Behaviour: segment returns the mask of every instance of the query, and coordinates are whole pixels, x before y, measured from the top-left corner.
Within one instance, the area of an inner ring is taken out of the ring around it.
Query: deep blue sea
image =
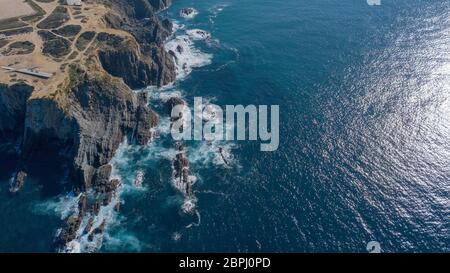
[[[365,0],[174,0],[174,4],[160,15],[174,20],[177,31],[171,39],[185,35],[188,30],[199,29],[212,33],[210,40],[192,40],[190,57],[196,65],[172,86],[159,89],[149,87],[152,107],[161,114],[160,137],[144,148],[123,144],[113,161],[114,172],[123,182],[121,211],[112,214],[100,252],[365,252],[368,241],[378,241],[383,252],[450,252],[450,2],[434,0],[381,0],[381,6],[369,6]],[[171,183],[171,163],[175,150],[167,132],[168,118],[163,107],[163,99],[174,94],[183,97],[191,107],[194,97],[199,96],[218,105],[280,105],[280,146],[276,152],[260,152],[258,142],[250,141],[206,143],[191,142],[185,144],[191,172],[196,179],[194,194],[197,200],[196,212],[188,215],[182,211],[183,198]],[[29,179],[22,194],[10,196],[7,185],[15,161],[7,157],[0,168],[0,252],[52,251],[52,241],[73,200],[60,186],[54,187],[44,178]],[[179,16],[179,9],[192,6],[200,13],[189,21]],[[137,169],[145,172],[144,189],[135,189],[132,185]],[[229,167],[217,163],[217,147],[223,147],[230,159]],[[42,176],[56,180],[50,171]],[[43,162],[47,167],[57,165],[52,162]]]

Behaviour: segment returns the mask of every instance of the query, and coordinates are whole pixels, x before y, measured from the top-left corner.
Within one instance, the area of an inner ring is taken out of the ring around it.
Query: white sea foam
[[[100,206],[98,214],[96,216],[88,210],[82,218],[80,226],[77,231],[75,239],[69,242],[59,251],[67,253],[92,252],[98,251],[102,246],[105,235],[108,231],[109,226],[116,222],[118,215],[115,208],[121,201],[121,195],[124,190],[124,184],[120,183],[113,195],[111,201],[108,205],[104,205]],[[78,206],[79,201],[82,194],[77,195],[70,193],[40,204],[36,207],[39,212],[55,213],[60,216],[62,220],[66,220],[73,215],[78,215],[79,211]],[[118,179],[122,181],[114,167],[117,162],[126,160],[123,154],[129,145],[125,142],[117,151],[118,156],[115,157],[111,163],[113,167],[112,172],[111,179]],[[84,193],[89,199],[96,198],[93,190],[89,190]],[[103,232],[98,233],[94,232],[97,228],[103,225]],[[88,224],[91,220],[91,227],[87,229]],[[61,229],[55,235],[59,236]]]
[[[166,51],[173,56],[177,71],[178,79],[182,79],[188,75],[192,72],[193,68],[197,68],[205,66],[210,64],[213,56],[210,54],[205,53],[196,48],[192,39],[187,35],[180,35],[171,40],[166,43],[165,47]]]
[[[191,30],[186,30],[186,34],[193,40],[204,40],[211,39],[211,33],[208,32],[204,30],[198,29],[189,29]]]
[[[213,7],[209,9],[210,15],[208,17],[211,24],[213,24],[215,23],[215,19],[225,8],[229,6],[229,4],[217,4],[219,5],[214,5]]]
[[[122,189],[120,185],[116,191],[110,203],[105,206],[101,206],[98,215],[93,215],[89,212],[83,217],[82,222],[79,229],[78,228],[76,239],[68,243],[63,251],[64,252],[73,251],[73,249],[77,249],[81,252],[89,253],[98,251],[101,247],[104,239],[104,234],[108,232],[108,228],[111,224],[115,222],[117,217],[117,212],[115,211],[115,207],[120,201],[120,196]],[[96,228],[100,227],[104,223],[104,228],[103,232],[95,234],[94,232]],[[92,227],[88,230],[86,230],[88,223],[92,217],[93,219]],[[90,240],[90,234],[92,237]]]
[[[174,33],[185,28],[185,25],[180,23],[176,21],[173,21],[172,26],[172,32]]]
[[[39,214],[49,214],[58,215],[62,220],[65,219],[74,213],[78,213],[78,202],[81,195],[76,195],[71,192],[70,193],[63,195],[57,197],[38,204],[35,206],[34,211]]]
[[[199,13],[196,9],[192,8],[185,8],[181,10],[180,11],[180,16],[186,19],[191,19],[195,18],[198,14]]]
[[[113,249],[127,245],[127,247],[136,251],[140,251],[142,247],[137,237],[127,232],[122,228],[113,234],[109,232],[110,228],[116,226],[120,219],[114,208],[121,200],[122,194],[133,194],[145,189],[145,184],[143,189],[133,186],[136,179],[136,171],[141,168],[145,171],[145,166],[138,166],[144,162],[154,162],[160,160],[173,160],[179,152],[177,148],[165,148],[162,143],[156,138],[142,148],[125,142],[121,145],[111,163],[113,167],[112,178],[118,179],[122,182],[111,203],[106,206],[102,206],[90,231],[101,225],[105,221],[106,225],[103,234],[97,234],[92,241],[88,240],[88,234],[79,233],[75,241],[68,245],[67,250],[89,252],[98,250],[103,245]],[[186,30],[183,35],[173,36],[165,45],[166,51],[173,56],[176,66],[178,80],[182,79],[190,74],[193,69],[205,66],[211,63],[213,55],[203,52],[194,45],[196,41],[214,42],[210,33],[199,29]],[[232,155],[233,144],[220,141],[213,141],[208,143],[204,142],[197,146],[185,146],[189,162],[207,167],[210,163],[219,166],[228,166],[234,164],[235,160]],[[151,102],[159,102],[163,104],[172,97],[183,98],[183,92],[174,88],[175,84],[170,84],[161,88],[149,87],[145,91],[149,92]],[[197,215],[197,221],[186,226],[186,228],[200,225],[201,221],[200,213],[197,209],[197,197],[184,195],[184,199],[180,209],[185,213]],[[170,118],[161,118],[158,127],[153,129],[160,134],[165,136],[170,133]],[[186,26],[174,21],[173,26],[174,35],[179,34],[185,30]],[[172,179],[173,186],[182,193],[186,192],[184,183]],[[206,111],[203,121],[209,121],[215,118],[214,113]],[[191,173],[187,179],[194,185],[198,178],[196,174]],[[79,230],[84,231],[90,216],[88,212]],[[178,241],[181,237],[181,233],[174,233],[173,239]],[[77,209],[78,201],[74,201],[71,207]],[[140,163],[136,162],[136,155],[140,155]],[[214,12],[219,13],[223,7],[219,7]],[[123,171],[128,166],[135,169]],[[65,212],[66,216],[71,214]],[[123,168],[120,172],[118,168]]]
[[[67,243],[66,250],[67,253],[81,253],[81,245],[78,241],[74,240]]]
[[[179,241],[180,240],[182,236],[181,232],[174,232],[172,235],[172,239],[175,241]]]
[[[168,91],[160,91],[152,92],[151,94],[151,98],[155,99],[153,100],[158,100],[164,103],[165,102],[166,102],[171,98],[175,97],[180,98],[182,98],[182,94],[181,91],[177,90],[172,90]]]
[[[188,229],[194,226],[196,227],[200,226],[201,222],[201,216],[198,210],[195,210],[195,214],[197,217],[197,222],[193,222],[193,223],[187,225],[186,228]]]
[[[194,198],[186,198],[183,203],[182,207],[181,207],[183,212],[187,214],[191,214],[195,212],[196,210],[195,211],[197,204],[197,200],[194,196]]]
[[[110,250],[123,252],[126,248],[128,251],[139,252],[142,250],[142,245],[140,241],[135,235],[130,233],[123,229],[122,229],[116,233],[115,233],[113,237],[110,233],[106,233],[104,237],[104,242],[105,248]]]

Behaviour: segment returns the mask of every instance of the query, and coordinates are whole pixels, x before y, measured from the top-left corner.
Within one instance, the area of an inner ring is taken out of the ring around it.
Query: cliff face
[[[120,207],[117,190],[122,182],[111,178],[112,167],[109,163],[123,140],[127,139],[129,143],[144,145],[152,138],[152,127],[156,126],[159,117],[148,107],[147,94],[131,90],[151,85],[162,86],[175,80],[175,67],[171,57],[165,52],[163,43],[171,33],[172,25],[168,20],[162,20],[155,14],[169,5],[171,0],[92,0],[83,2],[85,8],[62,6],[56,1],[46,4],[55,6],[53,12],[41,21],[36,22],[41,30],[34,28],[31,35],[42,42],[43,47],[34,47],[34,51],[20,57],[23,62],[20,66],[33,66],[35,60],[40,61],[36,65],[45,69],[51,69],[51,79],[39,79],[26,75],[0,75],[2,81],[22,83],[0,84],[0,149],[6,143],[15,145],[5,145],[9,154],[16,153],[20,148],[15,178],[9,191],[16,192],[23,186],[26,176],[47,179],[47,174],[36,171],[40,162],[51,163],[58,181],[68,178],[77,193],[78,210],[66,219],[65,225],[58,234],[55,243],[58,251],[74,251],[81,246],[76,242],[84,235],[90,241],[101,235],[108,224],[99,211],[110,205],[116,209]],[[15,66],[21,61],[3,59],[2,65]],[[76,25],[67,26],[68,18]]]
[[[122,82],[107,75],[102,78],[96,78],[83,71],[77,71],[76,75],[78,82],[65,92],[69,92],[64,102],[58,102],[58,99],[29,99],[26,109],[25,130],[22,152],[25,159],[30,158],[34,152],[45,150],[63,150],[65,158],[71,162],[70,176],[77,187],[81,189],[90,187],[96,169],[108,163],[112,158],[118,147],[125,137],[140,144],[146,144],[151,138],[150,129],[156,125],[158,117],[147,106],[147,99],[145,94],[136,95]]]
[[[175,80],[175,68],[172,60],[162,48],[162,46],[153,45],[150,51],[146,52],[141,52],[139,48],[138,44],[121,40],[113,35],[103,35],[99,34],[97,39],[105,39],[110,41],[115,40],[114,44],[103,43],[101,48],[98,53],[100,61],[104,69],[109,73],[114,76],[123,78],[126,84],[132,88],[142,88],[149,85],[153,85],[162,86]]]
[[[150,85],[162,86],[175,80],[175,65],[171,56],[164,51],[163,47],[163,43],[171,33],[172,25],[170,21],[166,20],[160,21],[155,12],[167,7],[172,2],[168,0],[111,0],[112,7],[112,11],[105,16],[104,20],[107,25],[112,28],[123,30],[133,35],[139,45],[139,48],[130,48],[129,44],[121,44],[112,46],[100,52],[100,60],[104,69],[115,76],[124,75],[124,80],[131,88],[141,88]]]
[[[0,84],[0,141],[4,142],[13,140],[19,136],[23,135],[23,131],[25,120],[25,114],[26,104],[28,99],[33,91],[33,87],[23,84],[18,83],[9,86],[5,84]]]
[[[29,84],[0,85],[0,140],[19,138],[23,139],[21,153],[23,163],[20,168],[26,168],[26,162],[38,152],[51,150],[59,152],[66,161],[70,177],[77,189],[82,190],[89,188],[94,184],[97,171],[107,165],[122,141],[127,137],[129,141],[141,144],[147,143],[151,137],[151,128],[156,125],[158,117],[147,105],[146,94],[133,92],[130,88],[139,88],[151,85],[165,85],[175,79],[175,71],[173,62],[163,48],[163,41],[170,35],[171,24],[166,21],[161,21],[155,13],[171,4],[169,0],[98,0],[108,4],[108,12],[103,19],[105,26],[121,31],[106,33],[96,33],[93,41],[85,52],[87,60],[69,65],[65,81],[58,85],[58,90],[50,95],[32,95],[33,87]]]
[[[101,80],[95,79],[90,79],[88,75],[74,90],[70,112],[74,119],[77,121],[79,133],[77,134],[76,151],[74,159],[74,177],[75,181],[84,181],[85,186],[89,187],[95,170],[109,162],[120,144],[126,136],[130,140],[142,145],[147,143],[151,137],[150,129],[156,125],[158,116],[147,107],[147,97],[143,94],[139,96],[132,93],[126,85],[106,79]]]
[[[154,17],[156,11],[157,12],[160,11],[170,6],[173,0],[104,0],[105,3],[112,4],[113,7],[121,13],[132,19],[140,20],[144,18]]]

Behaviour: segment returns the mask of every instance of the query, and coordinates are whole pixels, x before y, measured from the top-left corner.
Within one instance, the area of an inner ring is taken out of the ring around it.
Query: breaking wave
[[[191,73],[193,69],[208,65],[211,63],[212,58],[212,54],[205,53],[196,48],[192,39],[192,38],[187,35],[180,35],[167,42],[165,46],[166,51],[171,54],[174,60],[176,66],[177,74],[177,79],[183,79]]]
[[[201,225],[201,216],[197,206],[197,197],[193,194],[183,194],[186,192],[185,185],[173,177],[174,168],[171,163],[180,151],[175,147],[170,135],[171,122],[166,110],[166,102],[171,98],[175,97],[183,99],[189,107],[185,98],[185,91],[179,88],[177,83],[189,75],[194,69],[206,66],[212,63],[213,55],[202,51],[197,43],[202,43],[207,46],[213,44],[220,45],[218,41],[212,39],[211,33],[203,30],[194,28],[186,30],[186,25],[174,21],[173,26],[173,36],[165,43],[165,50],[172,56],[176,66],[177,82],[160,88],[148,87],[143,91],[148,92],[151,107],[160,114],[160,119],[157,127],[153,129],[156,137],[149,143],[143,147],[129,144],[125,142],[120,147],[111,163],[113,167],[113,176],[121,181],[120,191],[117,195],[117,202],[129,195],[139,194],[151,190],[146,175],[152,176],[152,171],[147,172],[146,168],[155,168],[160,174],[159,180],[169,184],[182,194],[177,196],[175,204],[180,207],[180,212],[189,217],[196,217],[195,221],[182,227],[180,231],[173,232],[171,236],[174,241],[180,240],[182,236],[182,229],[195,227]],[[207,142],[185,143],[185,153],[190,164],[188,179],[193,186],[200,177],[198,171],[212,166],[229,167],[238,164],[232,152],[236,145],[223,141],[211,141]],[[141,251],[143,245],[135,234],[128,232],[124,217],[117,214],[114,210],[110,211],[104,208],[103,218],[108,218],[108,225],[98,244],[104,246],[105,250],[126,249],[132,251]],[[85,237],[80,237],[80,251],[92,249]],[[140,187],[136,187],[136,176],[139,170],[141,175],[139,183]],[[160,170],[161,163],[163,167],[170,163],[171,168]],[[214,118],[205,116],[205,122]],[[211,98],[205,102],[207,104],[215,99]],[[223,7],[218,7],[216,13],[220,12]],[[74,201],[74,208],[78,202]],[[167,195],[168,199],[173,198]]]

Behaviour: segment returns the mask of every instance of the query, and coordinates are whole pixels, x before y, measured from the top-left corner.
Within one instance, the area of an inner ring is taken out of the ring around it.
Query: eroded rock
[[[22,188],[25,182],[26,176],[27,178],[27,173],[23,171],[18,171],[20,172],[17,172],[13,180],[11,181],[10,190],[11,193],[15,193],[19,192]]]

